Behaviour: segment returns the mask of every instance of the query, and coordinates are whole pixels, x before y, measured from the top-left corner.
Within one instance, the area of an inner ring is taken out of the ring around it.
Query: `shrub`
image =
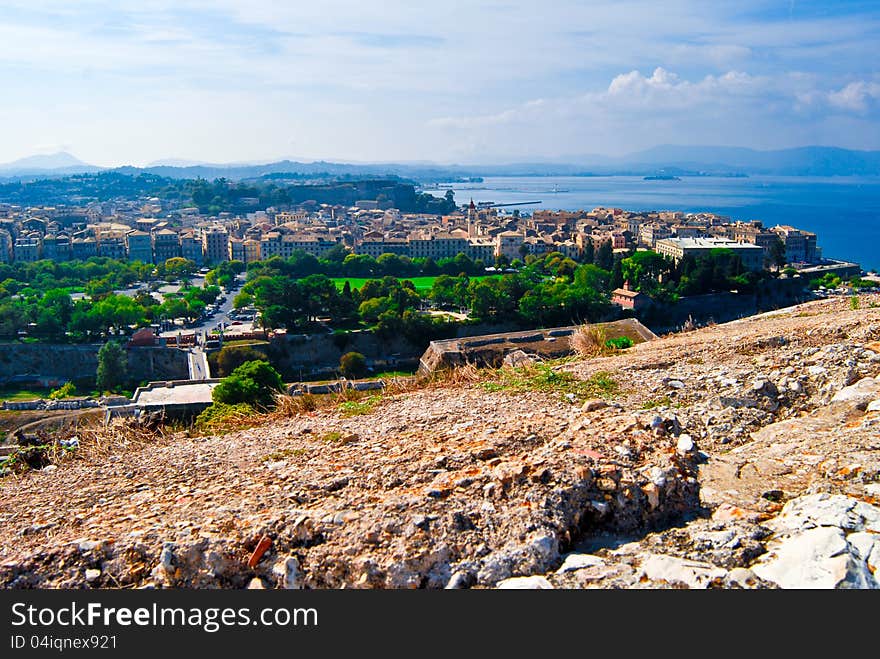
[[[607,347],[619,350],[623,350],[631,347],[635,344],[631,338],[624,336],[619,337],[606,340],[605,345]]]
[[[244,345],[226,345],[217,353],[216,360],[217,376],[221,377],[225,377],[231,374],[237,368],[243,364],[252,361],[269,361],[266,355],[262,352],[250,346]]]
[[[96,386],[101,391],[115,391],[127,380],[127,355],[125,349],[118,343],[114,341],[109,341],[102,346],[98,353],[98,364],[96,378]]]
[[[362,377],[366,372],[366,360],[363,354],[356,352],[348,352],[340,357],[340,370],[345,377],[350,378]]]
[[[195,421],[195,426],[200,429],[211,430],[227,429],[241,426],[253,417],[255,411],[253,407],[245,403],[230,404],[214,403],[199,414]]]
[[[244,364],[235,369],[231,375],[223,379],[212,391],[212,398],[215,403],[223,403],[231,405],[245,403],[256,407],[269,408],[274,406],[276,395],[284,390],[284,386],[281,376],[271,365],[264,361],[252,361]]]
[[[48,397],[52,400],[58,400],[76,395],[76,388],[72,382],[69,381],[60,387],[51,391]]]
[[[571,338],[571,345],[574,351],[581,357],[591,357],[603,354],[607,352],[606,341],[606,332],[604,328],[600,326],[587,326],[585,325],[578,328]]]

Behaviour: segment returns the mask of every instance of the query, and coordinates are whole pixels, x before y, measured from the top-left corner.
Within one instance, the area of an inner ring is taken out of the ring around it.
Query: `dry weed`
[[[575,353],[581,357],[587,358],[605,355],[610,351],[606,344],[607,338],[607,333],[604,327],[600,326],[586,325],[581,325],[574,333],[571,337],[571,346]]]
[[[121,452],[137,451],[151,445],[165,442],[175,433],[175,429],[161,424],[144,424],[133,418],[120,417],[111,420],[107,425],[97,422],[79,426],[76,431],[79,445],[75,453],[76,457],[88,460],[95,459],[103,459]],[[65,450],[55,443],[50,456],[53,462],[62,456],[57,454]]]

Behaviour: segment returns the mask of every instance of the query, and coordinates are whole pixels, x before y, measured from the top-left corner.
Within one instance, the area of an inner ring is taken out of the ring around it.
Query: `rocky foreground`
[[[614,356],[481,373],[412,391],[267,421],[255,427],[205,438],[179,433],[143,444],[117,445],[111,453],[84,450],[53,468],[0,479],[0,585],[7,588],[195,587],[200,588],[576,588],[739,587],[877,588],[880,581],[880,296],[862,296],[857,310],[846,299],[822,300],[779,312],[651,341]]]

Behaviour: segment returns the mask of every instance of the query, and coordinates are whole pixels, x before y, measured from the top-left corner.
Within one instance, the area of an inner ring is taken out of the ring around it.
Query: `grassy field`
[[[34,389],[0,388],[0,400],[19,401],[34,400],[48,397],[52,389]]]
[[[398,278],[412,281],[417,291],[424,293],[430,290],[437,277],[433,276],[421,276],[419,277],[414,277]],[[348,281],[352,289],[360,289],[369,279],[376,279],[376,277],[368,278],[350,278],[343,277],[339,278],[331,278],[339,290],[342,290],[346,281]],[[478,276],[470,277],[471,280],[481,280],[498,276],[496,275],[484,275]]]

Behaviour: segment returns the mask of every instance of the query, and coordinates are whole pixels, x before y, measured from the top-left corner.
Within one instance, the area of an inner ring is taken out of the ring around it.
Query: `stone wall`
[[[759,313],[794,305],[810,299],[813,295],[805,288],[809,283],[801,278],[771,280],[764,284],[760,290],[754,293],[721,293],[687,297],[681,298],[678,303],[664,307],[646,309],[638,314],[639,319],[655,332],[662,333],[677,330],[691,318],[695,324],[716,323],[723,323]]]
[[[441,370],[470,363],[480,366],[500,366],[507,353],[519,350],[545,358],[558,358],[572,353],[571,337],[580,326],[563,327],[493,334],[437,341],[433,341],[420,359],[419,373],[425,375]],[[601,328],[607,338],[629,337],[634,343],[640,343],[657,337],[637,320],[632,318],[605,323],[594,324],[590,327]]]
[[[267,344],[255,344],[250,347],[265,353],[287,381],[303,380],[336,376],[340,358],[345,353],[355,351],[364,355],[368,365],[376,371],[389,370],[416,370],[425,348],[425,344],[417,345],[400,336],[385,340],[368,331],[350,332],[346,337],[329,334],[299,334],[279,335]],[[471,336],[515,329],[515,324],[497,325],[483,324],[457,327],[457,337]]]
[[[0,383],[40,381],[46,386],[55,386],[67,381],[94,377],[97,369],[97,356],[102,344],[80,344],[76,345],[5,343],[0,346]],[[188,377],[186,353],[175,348],[153,347],[141,347],[128,349],[129,375],[135,380],[184,379]]]

